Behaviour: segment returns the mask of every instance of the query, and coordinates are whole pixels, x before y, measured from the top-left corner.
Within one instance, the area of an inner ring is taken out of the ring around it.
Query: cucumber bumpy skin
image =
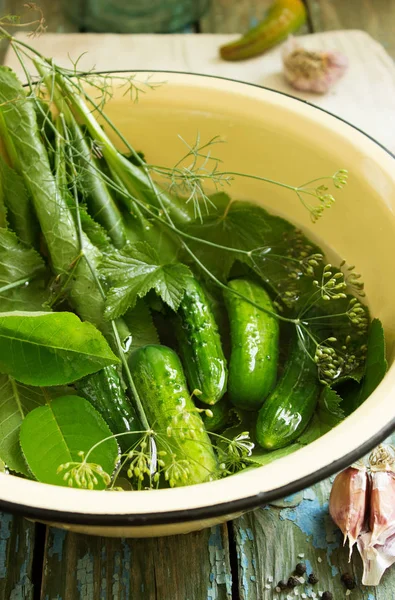
[[[183,299],[180,305],[176,319],[176,335],[180,353],[189,387],[193,391],[198,389],[201,393],[198,397],[200,401],[206,404],[213,405],[221,399],[227,389],[227,366],[221,343],[220,335],[206,295],[198,281],[191,277],[188,282]]]
[[[308,424],[315,410],[322,387],[317,376],[317,367],[299,340],[294,339],[290,354],[286,362],[283,374],[277,385],[265,402],[259,412],[256,427],[256,439],[261,446],[268,450],[274,450],[288,445],[300,436]]]
[[[258,410],[275,384],[277,376],[279,349],[279,327],[278,320],[270,315],[256,308],[229,290],[224,295],[230,323],[231,345],[231,355],[229,363],[229,372],[228,391],[230,399],[233,405],[244,410]],[[228,283],[229,287],[267,310],[274,311],[271,300],[264,288],[255,282],[244,279],[235,279]]]
[[[136,350],[128,360],[134,382],[148,420],[153,430],[157,434],[156,439],[158,449],[167,453],[162,456],[171,486],[179,486],[195,484],[215,479],[218,473],[218,463],[210,439],[204,427],[203,421],[190,396],[187,387],[181,363],[176,353],[168,347],[159,345],[147,345]],[[178,462],[179,467],[173,465]]]
[[[129,400],[126,396],[119,376],[117,370],[114,366],[109,366],[96,373],[83,378],[76,382],[75,386],[79,393],[93,405],[95,409],[100,412],[113,434],[118,434],[130,432],[130,435],[122,435],[116,438],[118,444],[123,452],[127,452],[136,440],[136,436],[131,433],[141,431],[141,425],[138,419],[135,411]]]

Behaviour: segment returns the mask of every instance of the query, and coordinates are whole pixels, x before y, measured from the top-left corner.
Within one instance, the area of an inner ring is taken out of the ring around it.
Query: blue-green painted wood
[[[28,600],[33,598],[32,566],[35,535],[35,525],[20,517],[15,517],[6,513],[0,513],[0,600]]]
[[[108,598],[118,600],[232,600],[232,581],[229,561],[227,528],[218,526],[201,532],[180,536],[139,540],[92,537],[69,533],[50,527],[47,531],[41,596],[43,600],[103,600]]]
[[[348,563],[348,547],[343,547],[341,533],[329,516],[328,503],[333,477],[306,490],[301,494],[296,494],[272,505],[248,514],[233,522],[234,540],[237,552],[239,591],[239,600],[290,600],[296,597],[320,598],[320,592],[331,591],[335,600],[347,599],[347,591],[341,581],[341,574],[347,572],[353,575],[357,583],[357,589],[353,590],[349,600],[395,600],[395,567],[387,571],[377,588],[365,587],[361,586],[362,572],[362,562],[355,548],[351,563]],[[296,595],[290,590],[279,594],[274,590],[279,580],[288,580],[298,562],[305,562],[309,573],[313,571],[319,577],[319,583],[315,586],[304,584],[298,586]],[[395,444],[395,435],[389,441]]]

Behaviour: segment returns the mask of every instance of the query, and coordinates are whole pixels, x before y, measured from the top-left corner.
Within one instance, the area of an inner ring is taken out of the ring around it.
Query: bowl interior
[[[253,86],[211,77],[169,73],[155,73],[154,81],[167,81],[160,88],[140,95],[139,103],[133,104],[120,90],[107,105],[107,113],[135,148],[144,152],[149,163],[172,166],[185,154],[186,146],[179,136],[192,145],[199,133],[202,143],[218,135],[225,142],[213,148],[213,153],[223,161],[220,169],[259,175],[291,185],[300,185],[316,177],[330,176],[342,167],[349,170],[349,183],[345,189],[336,191],[336,204],[315,224],[292,191],[266,183],[238,178],[226,190],[233,198],[253,200],[298,225],[327,250],[329,256],[344,258],[362,273],[372,314],[382,320],[386,332],[390,369],[383,382],[363,406],[336,428],[309,446],[272,464],[220,481],[187,488],[149,492],[108,494],[54,487],[10,477],[6,486],[0,484],[0,500],[51,510],[94,516],[98,519],[107,515],[147,515],[166,515],[170,519],[179,513],[217,505],[225,513],[233,502],[256,504],[284,494],[331,472],[362,454],[387,433],[395,416],[395,406],[391,398],[395,378],[394,359],[395,324],[393,305],[395,294],[395,278],[391,276],[395,251],[395,161],[385,150],[354,128],[318,109],[278,93]],[[145,74],[138,74],[137,79],[144,80]]]

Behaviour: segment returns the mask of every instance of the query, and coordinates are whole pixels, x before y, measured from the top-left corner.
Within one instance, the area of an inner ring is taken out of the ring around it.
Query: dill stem
[[[325,315],[327,314],[325,314],[313,317],[310,317],[306,319],[304,319],[304,322],[308,323],[312,321],[316,321],[328,318],[335,318],[340,317],[347,316],[347,313],[345,312],[341,313]]]
[[[30,282],[32,278],[33,277],[29,276],[6,285],[0,288],[0,293],[6,292],[7,291],[21,286],[25,284]]]

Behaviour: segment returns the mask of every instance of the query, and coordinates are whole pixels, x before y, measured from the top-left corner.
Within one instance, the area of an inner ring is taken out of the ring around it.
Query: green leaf
[[[268,218],[268,213],[259,206],[242,202],[232,202],[229,196],[225,194],[218,194],[210,198],[217,208],[217,212],[213,212],[204,218],[202,224],[199,219],[185,229],[191,235],[220,245],[248,251],[262,246],[272,230]],[[239,257],[239,255],[211,247],[207,245],[192,241],[187,243],[203,263],[213,273],[221,279],[226,278],[234,261]]]
[[[103,263],[102,271],[115,285],[108,291],[105,315],[109,320],[122,316],[128,309],[134,307],[138,298],[142,298],[152,289],[176,312],[184,294],[187,279],[190,275],[190,269],[181,263],[173,263],[161,265],[156,251],[147,243],[141,242],[130,246],[124,251],[107,256]]]
[[[104,228],[97,222],[93,219],[84,206],[80,206],[79,210],[82,228],[88,237],[91,242],[100,250],[104,252],[108,252],[114,249],[109,236]]]
[[[2,311],[15,310],[19,308],[23,310],[42,310],[42,306],[47,297],[44,280],[45,270],[45,266],[43,261],[39,254],[33,249],[28,247],[21,243],[13,232],[4,229],[0,229],[0,298]],[[27,285],[23,285],[23,281],[29,279],[33,281]],[[14,283],[16,287],[12,287]]]
[[[129,213],[125,213],[123,217],[124,222],[129,243],[134,244],[137,242],[145,242],[154,247],[162,262],[167,263],[175,262],[180,244],[179,241],[166,226],[156,220],[152,216],[143,214],[138,208],[134,207],[134,210]]]
[[[5,204],[4,192],[3,187],[4,186],[0,185],[0,228],[6,228],[8,224],[7,217],[7,212]]]
[[[368,337],[367,348],[367,355],[364,376],[360,385],[358,385],[353,382],[349,382],[342,391],[342,395],[344,399],[346,413],[350,414],[360,406],[371,394],[376,388],[385,376],[388,366],[386,358],[386,351],[384,331],[381,321],[376,318],[371,321]]]
[[[315,414],[306,429],[297,441],[300,446],[303,446],[311,443],[329,431],[338,424],[345,418],[345,414],[343,408],[341,407],[342,399],[334,389],[325,386],[320,396]]]
[[[12,165],[23,179],[26,187],[33,201],[35,212],[40,223],[40,227],[46,241],[54,271],[59,274],[67,271],[79,253],[79,244],[77,232],[72,216],[53,176],[49,162],[48,154],[38,130],[35,108],[35,100],[26,96],[26,90],[11,69],[1,65],[0,70],[0,129],[2,138]]]
[[[4,203],[7,208],[7,216],[9,224],[20,240],[28,245],[35,245],[38,238],[38,225],[34,210],[26,188],[22,178],[15,170],[8,166],[0,155],[0,184],[4,199]]]
[[[345,419],[345,413],[341,406],[342,399],[338,393],[332,388],[325,386],[319,399],[317,407],[317,415],[323,427],[328,431]]]
[[[65,395],[73,390],[64,387],[56,388],[37,388],[26,386],[18,382],[6,375],[0,375],[0,455],[8,467],[12,470],[21,473],[27,477],[29,474],[25,460],[22,454],[19,442],[19,432],[21,424],[27,414],[39,406],[44,405],[49,398],[54,398],[60,395]]]
[[[373,392],[385,376],[388,366],[386,358],[386,352],[384,331],[381,321],[377,318],[372,321],[369,332],[366,365],[365,370],[365,374],[360,391],[358,402],[358,407]]]
[[[68,396],[55,399],[45,406],[37,408],[28,414],[21,425],[20,440],[22,450],[31,471],[38,480],[45,483],[67,486],[69,481],[64,479],[67,469],[57,474],[58,466],[68,463],[81,463],[82,458],[78,453],[83,452],[85,456],[94,445],[112,435],[110,430],[104,420],[88,401],[77,396]],[[101,466],[108,475],[112,474],[118,454],[116,439],[112,438],[102,443],[88,456],[87,463]],[[103,489],[105,485],[102,479],[97,476],[97,484],[93,486],[98,489]]]
[[[90,323],[80,321],[74,313],[12,312],[10,313],[0,313],[0,371],[7,374],[28,385],[45,386],[61,385],[70,383],[88,374],[93,373],[106,366],[120,362],[113,353],[101,333]]]
[[[153,322],[150,310],[143,300],[138,300],[135,307],[126,312],[123,318],[131,333],[131,341],[130,346],[126,341],[126,347],[128,348],[128,352],[134,351],[140,347],[150,344],[156,344],[160,343],[157,331]]]

